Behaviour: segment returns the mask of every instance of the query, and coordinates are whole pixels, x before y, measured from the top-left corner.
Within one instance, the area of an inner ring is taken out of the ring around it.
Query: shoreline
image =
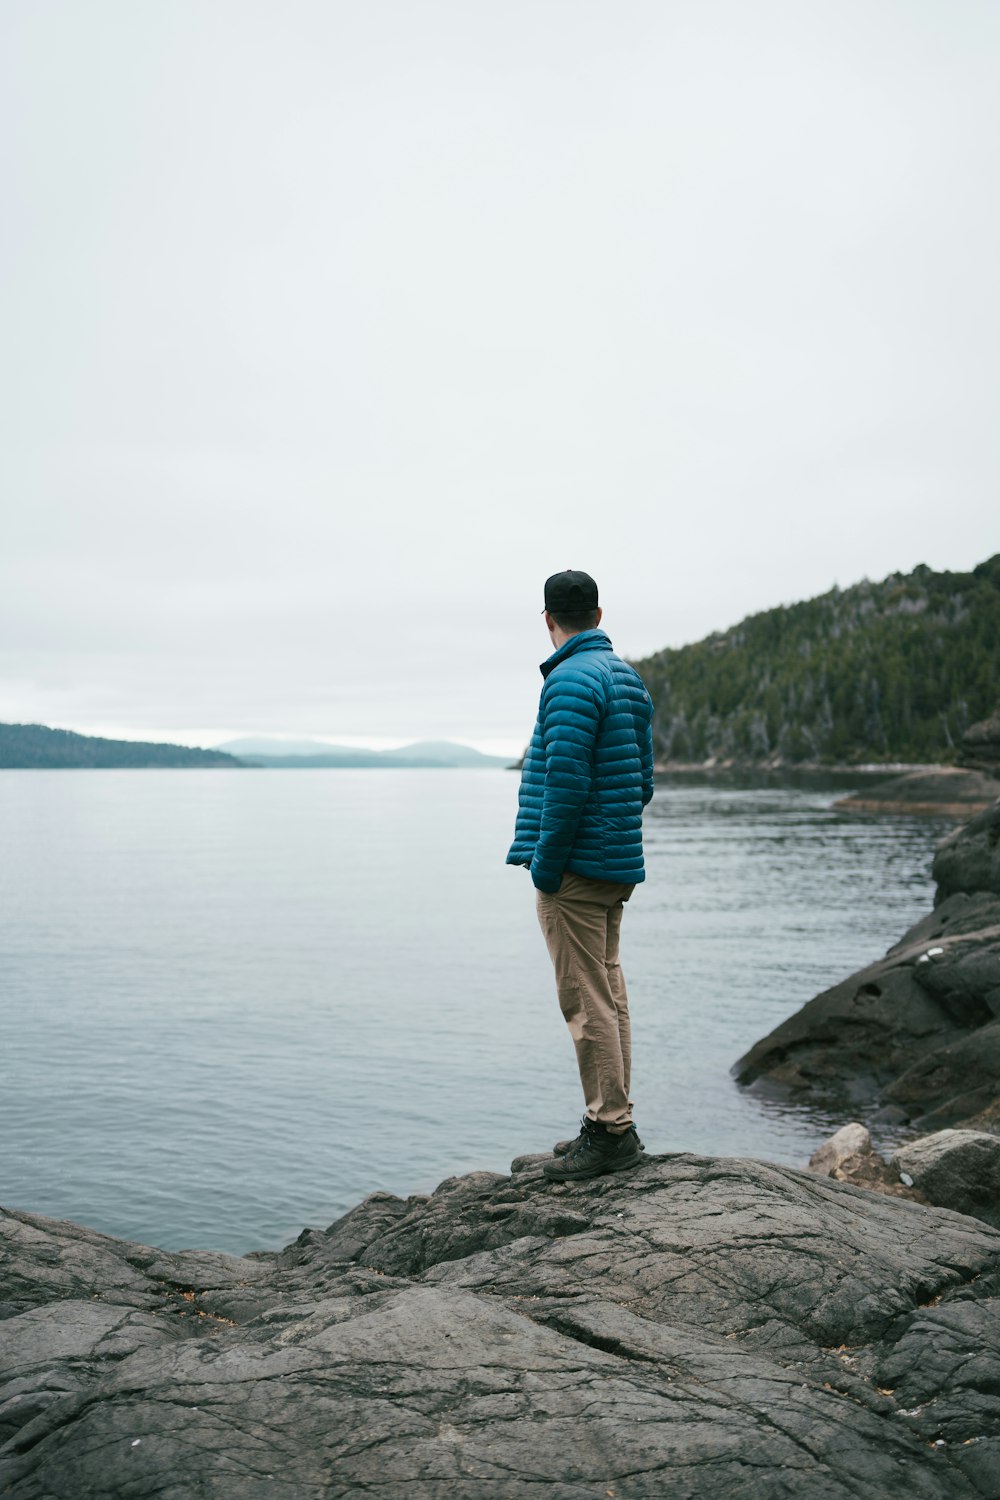
[[[848,1121],[809,1165],[878,1192],[900,1192],[900,1181],[933,1202],[1000,1227],[1000,793],[981,811],[958,810],[965,820],[939,843],[930,871],[937,886],[933,906],[881,956],[808,1001],[749,1049],[733,1066],[730,1074],[747,1093],[820,1106]],[[885,1163],[873,1149],[870,1134],[887,1124],[910,1139]],[[917,800],[902,803],[903,812],[922,810]],[[867,810],[863,798],[848,810]]]
[[[708,785],[738,784],[784,786],[795,785],[844,792],[833,804],[834,811],[845,814],[933,816],[966,819],[989,809],[1000,796],[1000,782],[995,773],[956,765],[912,765],[900,763],[824,766],[816,764],[752,766],[734,762],[703,764],[661,762],[654,766],[654,775]]]
[[[654,774],[779,774],[792,773],[850,775],[900,775],[910,773],[933,773],[957,769],[949,763],[869,762],[859,763],[783,762],[758,762],[709,760],[704,762],[689,762],[667,761],[654,762]]]

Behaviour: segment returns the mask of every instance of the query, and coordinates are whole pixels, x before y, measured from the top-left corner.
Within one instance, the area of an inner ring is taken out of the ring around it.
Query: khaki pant
[[[630,898],[635,885],[593,880],[567,872],[557,893],[536,892],[539,922],[554,965],[559,1003],[574,1043],[588,1116],[605,1124],[612,1133],[621,1133],[632,1124],[632,1102],[629,1097],[631,1048],[627,990],[619,961],[619,941],[624,902]]]

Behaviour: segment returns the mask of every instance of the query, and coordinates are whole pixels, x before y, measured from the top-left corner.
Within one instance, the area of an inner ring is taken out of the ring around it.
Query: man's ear
[[[597,607],[596,613],[595,628],[600,625],[601,620],[603,615],[603,611],[601,607]]]

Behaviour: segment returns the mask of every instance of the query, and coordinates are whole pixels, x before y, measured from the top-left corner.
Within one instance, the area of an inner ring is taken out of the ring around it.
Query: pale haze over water
[[[518,780],[507,772],[506,771],[0,772],[0,898],[0,1172],[5,1206],[53,1215],[164,1247],[275,1248],[308,1224],[324,1226],[371,1191],[426,1192],[451,1173],[507,1169],[514,1154],[545,1149],[573,1129],[582,1109],[574,1060],[536,920],[529,874],[505,866]],[[649,1149],[761,1156],[801,1166],[824,1135],[845,1121],[763,1107],[734,1088],[727,1069],[747,1047],[819,990],[878,956],[931,906],[930,854],[945,825],[930,819],[848,819],[831,811],[832,791],[660,782],[645,819],[649,878],[627,907],[622,952],[633,1003],[636,1120]]]

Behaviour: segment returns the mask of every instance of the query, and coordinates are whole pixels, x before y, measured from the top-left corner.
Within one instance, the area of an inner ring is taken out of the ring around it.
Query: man
[[[643,1150],[634,1126],[629,1095],[631,1051],[627,992],[619,963],[619,936],[624,903],[644,876],[641,829],[643,808],[653,796],[652,701],[637,672],[615,654],[603,629],[596,582],[585,572],[569,570],[551,576],[544,585],[545,621],[554,650],[540,668],[544,679],[537,722],[523,765],[515,836],[506,863],[528,866],[536,891],[538,917],[554,966],[559,1003],[574,1043],[586,1107],[578,1137],[555,1146],[555,1159],[542,1168],[550,1180],[570,1181],[635,1167]]]

